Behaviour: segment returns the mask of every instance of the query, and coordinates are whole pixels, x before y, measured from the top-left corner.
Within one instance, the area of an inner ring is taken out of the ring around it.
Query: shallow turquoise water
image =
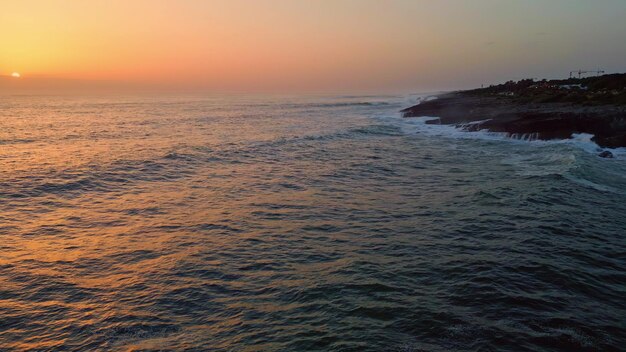
[[[398,110],[411,104],[411,97],[209,97],[110,98],[2,97],[0,103],[0,349],[10,351],[124,350],[309,351],[484,351],[620,350],[626,343],[626,250],[626,159],[607,160],[596,157],[583,142],[524,142],[477,134],[459,134],[451,129],[398,118]]]

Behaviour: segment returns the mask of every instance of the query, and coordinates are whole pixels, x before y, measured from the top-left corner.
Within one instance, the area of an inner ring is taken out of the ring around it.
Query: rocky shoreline
[[[404,117],[434,117],[426,123],[453,125],[468,131],[485,130],[505,133],[514,138],[547,140],[572,138],[572,134],[585,133],[594,135],[592,140],[602,148],[611,148],[626,147],[626,105],[619,103],[607,104],[606,94],[598,98],[587,99],[584,104],[576,102],[554,102],[549,99],[560,91],[554,88],[537,94],[536,85],[528,85],[523,89],[511,89],[520,82],[504,85],[481,89],[443,94],[402,111]],[[585,97],[589,97],[591,93],[584,91]],[[537,99],[538,94],[542,94],[541,99]],[[618,94],[610,93],[610,97]],[[610,156],[609,152],[602,156]]]

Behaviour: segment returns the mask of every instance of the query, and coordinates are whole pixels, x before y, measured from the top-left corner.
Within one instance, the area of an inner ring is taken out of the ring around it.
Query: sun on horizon
[[[13,72],[11,75],[11,77],[15,78],[19,78],[21,77],[20,73],[17,72]]]
[[[101,91],[104,80],[111,90],[190,92],[327,93],[396,93],[429,92],[477,87],[525,77],[559,78],[568,76],[569,71],[594,67],[609,72],[623,72],[626,59],[624,44],[626,7],[623,0],[607,0],[601,5],[588,1],[554,0],[536,7],[523,0],[502,2],[490,0],[461,1],[395,0],[388,1],[224,0],[124,0],[68,2],[62,6],[55,0],[2,1],[0,15],[0,70],[10,73],[19,69],[26,72],[19,87],[13,84],[12,91],[55,93],[69,91]]]

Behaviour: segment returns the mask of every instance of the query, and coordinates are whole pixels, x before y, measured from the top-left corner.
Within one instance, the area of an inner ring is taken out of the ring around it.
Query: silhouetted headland
[[[404,117],[438,117],[426,123],[453,125],[469,131],[486,130],[494,132],[503,132],[514,138],[550,140],[571,138],[572,134],[581,133],[594,134],[592,140],[602,148],[626,147],[626,74],[611,74],[595,77],[536,81],[528,78],[517,82],[512,81],[490,87],[449,93],[440,95],[436,99],[423,102],[402,111]],[[610,152],[601,156],[611,157]]]

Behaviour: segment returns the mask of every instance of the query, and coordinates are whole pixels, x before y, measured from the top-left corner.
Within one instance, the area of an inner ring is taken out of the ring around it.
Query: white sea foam
[[[428,116],[412,118],[403,118],[400,113],[393,116],[382,117],[380,118],[399,127],[403,132],[409,134],[423,134],[440,137],[459,139],[474,139],[494,141],[501,141],[509,143],[521,143],[539,146],[559,145],[560,144],[571,145],[592,154],[597,154],[604,150],[609,151],[614,155],[616,159],[626,159],[626,148],[602,148],[592,141],[593,135],[585,133],[576,134],[572,134],[571,138],[560,140],[542,140],[538,139],[538,133],[524,134],[511,134],[500,132],[492,132],[487,130],[467,131],[467,127],[485,122],[486,120],[474,121],[459,126],[451,125],[445,125],[434,123],[429,124],[428,121],[439,120],[439,117],[433,116]],[[429,97],[421,97],[424,99]]]
[[[621,161],[626,160],[626,148],[602,148],[592,141],[593,135],[585,133],[573,134],[570,139],[556,140],[539,140],[537,134],[512,135],[499,132],[491,132],[487,130],[468,131],[467,127],[487,121],[488,120],[475,121],[460,126],[426,123],[440,118],[435,116],[428,116],[413,118],[403,118],[401,113],[391,112],[389,114],[376,118],[382,122],[396,126],[405,134],[417,134],[448,139],[500,142],[512,146],[520,146],[504,152],[502,163],[511,165],[516,169],[518,174],[526,176],[537,176],[558,175],[580,185],[604,192],[623,194],[620,188],[621,180],[614,185],[598,177],[584,172],[588,167],[582,167],[595,159],[580,160],[577,151],[595,156],[606,149],[614,155],[615,159],[604,159],[597,157],[596,162],[602,163],[591,168],[599,168],[605,162]],[[428,96],[413,96],[414,105],[433,98]],[[613,181],[623,179],[619,177]]]

